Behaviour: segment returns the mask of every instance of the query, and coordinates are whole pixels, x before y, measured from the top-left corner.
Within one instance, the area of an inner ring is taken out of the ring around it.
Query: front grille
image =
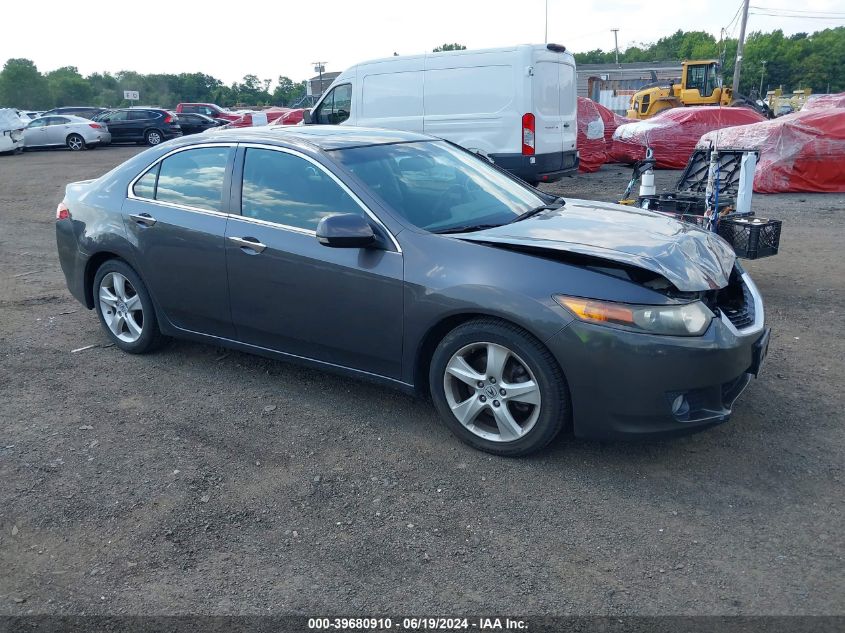
[[[722,312],[738,330],[751,326],[755,320],[754,299],[749,287],[744,282],[740,275],[735,271],[731,274],[728,286],[710,295],[709,300],[705,300],[709,307],[715,311]]]

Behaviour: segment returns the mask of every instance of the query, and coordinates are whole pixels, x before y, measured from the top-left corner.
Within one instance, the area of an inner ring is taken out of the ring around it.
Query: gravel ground
[[[108,346],[94,313],[78,305],[67,293],[55,252],[53,216],[66,182],[96,177],[140,150],[131,146],[78,153],[59,151],[0,158],[0,598],[0,614],[376,614],[522,613],[540,614],[843,614],[843,421],[845,276],[843,195],[757,195],[755,210],[785,220],[781,254],[747,264],[765,297],[773,338],[765,372],[739,400],[731,423],[692,437],[664,442],[604,444],[561,438],[539,456],[516,460],[491,457],[462,445],[437,421],[430,404],[375,386],[201,344],[175,342],[154,355],[135,357]],[[556,192],[611,201],[622,193],[629,170],[613,166],[553,185]],[[658,185],[673,184],[679,172],[659,172]]]

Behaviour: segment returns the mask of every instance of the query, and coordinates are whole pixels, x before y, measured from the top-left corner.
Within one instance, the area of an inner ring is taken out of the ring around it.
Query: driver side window
[[[97,116],[95,120],[108,123],[108,122],[112,122],[123,121],[128,120],[128,113],[125,111],[110,111]]]
[[[318,108],[315,119],[318,124],[339,124],[345,121],[349,118],[351,110],[352,92],[352,88],[351,84],[345,84],[334,87],[329,93]]]

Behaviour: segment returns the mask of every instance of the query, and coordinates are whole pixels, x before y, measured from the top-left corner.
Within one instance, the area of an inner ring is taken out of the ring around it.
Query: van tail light
[[[58,204],[56,212],[56,219],[59,220],[70,219],[71,215],[69,209],[63,202]]]
[[[522,118],[522,155],[534,155],[535,151],[535,116],[531,113],[525,113]]]
[[[102,127],[100,124],[96,123],[89,123],[89,127],[96,129],[100,129]]]

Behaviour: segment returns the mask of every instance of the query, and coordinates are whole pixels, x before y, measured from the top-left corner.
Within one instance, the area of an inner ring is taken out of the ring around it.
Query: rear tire
[[[134,354],[141,354],[150,352],[158,348],[165,340],[159,329],[153,303],[145,285],[138,274],[124,261],[117,259],[111,259],[102,264],[95,275],[92,290],[95,307],[102,326],[113,343],[122,350]]]
[[[565,378],[555,359],[546,347],[526,331],[512,324],[495,319],[485,318],[470,321],[459,326],[444,337],[433,354],[429,374],[430,391],[436,409],[452,433],[475,448],[501,456],[520,456],[536,452],[550,443],[571,419],[568,390]]]
[[[158,130],[148,130],[145,134],[144,140],[146,144],[151,146],[155,146],[161,143],[164,139],[162,133]]]
[[[69,135],[66,140],[66,144],[68,148],[72,151],[81,151],[87,148],[84,140],[82,136],[74,133]]]

